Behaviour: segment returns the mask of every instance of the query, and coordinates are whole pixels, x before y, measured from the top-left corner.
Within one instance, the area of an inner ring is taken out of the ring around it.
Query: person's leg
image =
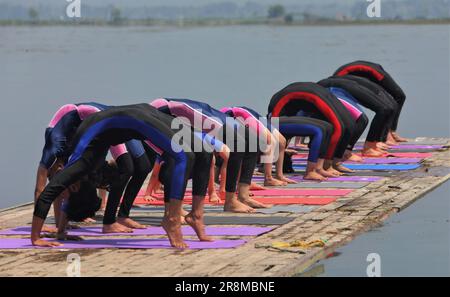
[[[243,152],[238,149],[238,143],[245,143],[245,139],[240,136],[234,129],[227,126],[224,126],[218,134],[221,136],[221,140],[229,147],[230,151],[229,157],[226,168],[225,189],[225,196],[224,211],[230,212],[245,213],[254,212],[254,209],[246,205],[239,201],[236,194],[238,179],[240,175],[240,171],[245,152]],[[231,139],[227,136],[232,136]],[[223,179],[223,175],[221,174],[221,175]]]
[[[323,180],[326,178],[319,173],[318,163],[319,157],[325,153],[328,148],[329,141],[328,134],[331,130],[331,125],[324,121],[317,119],[305,117],[280,117],[280,132],[288,138],[300,135],[310,137],[310,144],[309,142],[310,149],[308,157],[308,161],[305,175],[305,179]]]
[[[210,176],[209,170],[211,167],[213,154],[205,152],[196,152],[194,164],[192,172],[192,209],[190,213],[185,216],[186,223],[192,227],[196,233],[200,241],[212,241],[212,238],[206,235],[204,223],[203,219],[204,215],[204,201],[208,188]]]
[[[238,197],[239,201],[248,206],[252,208],[267,208],[272,206],[267,204],[261,203],[250,197],[250,188],[252,176],[256,166],[258,155],[256,152],[246,152],[242,161],[241,170],[238,187]]]
[[[342,135],[340,138],[334,154],[334,158],[332,163],[332,167],[336,170],[343,173],[349,173],[354,171],[342,165],[342,160],[346,149],[347,149],[354,131],[355,129],[355,121],[351,115],[348,111],[340,101],[334,97],[334,99],[328,101],[329,105],[333,107],[334,113],[341,123]]]
[[[382,156],[384,152],[380,148],[379,142],[380,144],[385,139],[388,126],[392,121],[392,117],[394,112],[394,106],[390,104],[383,100],[381,96],[375,96],[376,100],[372,100],[368,102],[366,102],[364,106],[368,107],[376,113],[371,123],[362,152],[363,156],[372,157],[378,157]]]
[[[226,179],[225,192],[226,190],[225,198],[224,211],[237,212],[245,213],[254,212],[254,209],[246,205],[239,201],[236,195],[237,182],[242,161],[244,157],[244,152],[239,152],[231,151],[227,167],[226,175]]]
[[[173,247],[180,248],[186,248],[187,246],[183,239],[181,228],[183,213],[182,205],[188,179],[191,173],[194,160],[194,153],[190,152],[190,148],[183,147],[183,149],[177,153],[170,153],[164,152],[161,157],[161,166],[159,174],[159,179],[164,186],[164,192],[165,212],[162,225],[168,236],[170,242]]]
[[[284,176],[283,170],[283,166],[286,148],[287,146],[287,141],[285,137],[276,129],[274,129],[272,133],[274,137],[274,138],[278,144],[278,155],[275,161],[276,166],[275,167],[275,177],[276,179],[284,182],[289,184],[293,184],[297,183],[296,181],[288,178]],[[271,171],[272,169],[272,165],[270,169]]]
[[[264,186],[282,186],[287,185],[287,181],[284,181],[280,179],[276,178],[272,175],[272,168],[274,161],[276,162],[278,160],[280,152],[280,142],[284,142],[285,146],[285,140],[283,136],[278,132],[275,128],[271,133],[270,138],[271,136],[271,142],[267,151],[262,154],[261,158],[262,165],[264,172]],[[281,135],[282,139],[279,139]],[[284,149],[282,149],[282,150],[284,154]],[[275,150],[278,149],[278,152]]]
[[[160,183],[164,186],[164,190],[163,194],[164,198],[164,216],[168,216],[170,207],[170,190],[172,186],[173,179],[171,178],[174,171],[174,160],[170,158],[166,158],[165,160],[160,162],[160,167],[158,177]],[[189,213],[182,208],[180,212],[181,214],[180,220],[181,224],[185,224],[185,216]]]
[[[133,205],[135,199],[141,189],[144,182],[151,170],[152,164],[145,153],[142,155],[134,159],[134,172],[132,177],[129,181],[125,191],[123,199],[119,209],[118,218],[118,222],[123,225],[130,228],[135,228],[142,229],[146,227],[140,224],[129,218],[130,211]]]
[[[333,125],[327,122],[323,121],[325,124],[322,123],[323,131],[325,136],[322,144],[317,163],[317,167],[316,171],[320,174],[326,178],[330,178],[337,177],[342,174],[336,170],[332,166],[332,159],[326,159],[328,150],[334,130]]]
[[[107,203],[104,214],[103,223],[103,233],[115,233],[132,232],[132,229],[122,225],[116,222],[116,218],[117,210],[119,206],[122,195],[126,186],[132,175],[134,170],[134,166],[133,161],[129,153],[125,153],[120,156],[116,159],[116,163],[118,168],[119,173],[117,178],[111,183],[110,190]]]
[[[352,151],[357,142],[363,133],[368,124],[369,121],[367,117],[364,113],[362,113],[355,123],[355,129],[348,147],[344,155],[344,160],[359,162],[362,162],[363,160],[361,157],[356,155],[352,153]]]
[[[216,191],[215,182],[215,166],[216,160],[214,155],[213,154],[209,172],[210,172],[209,176],[208,191],[209,201],[212,203],[221,203],[221,200],[219,196]]]
[[[245,143],[245,150],[240,169],[238,189],[238,200],[248,206],[254,208],[265,208],[270,207],[270,205],[266,205],[255,200],[250,197],[250,189],[261,190],[265,188],[255,184],[252,184],[252,180],[253,174],[255,170],[258,158],[260,153],[258,144],[253,143],[257,138],[253,131],[247,128],[245,128],[240,135]]]
[[[392,123],[391,130],[396,137],[396,140],[400,142],[407,141],[407,139],[400,137],[396,132],[398,128],[398,124],[400,116],[404,103],[406,99],[406,95],[401,88],[395,81],[387,71],[383,79],[380,83],[390,94],[396,102],[398,106],[397,107],[395,116]]]

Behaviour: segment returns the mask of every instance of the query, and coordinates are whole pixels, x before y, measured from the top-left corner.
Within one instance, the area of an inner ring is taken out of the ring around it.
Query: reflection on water
[[[450,181],[441,186],[398,214],[387,220],[383,226],[371,232],[366,233],[358,237],[348,245],[337,250],[333,255],[315,265],[298,276],[366,276],[366,269],[370,263],[366,261],[368,254],[375,253],[380,254],[380,267],[382,276],[450,276],[450,199],[449,195]]]
[[[44,140],[44,130],[54,112],[63,104],[95,100],[107,104],[126,104],[142,102],[161,96],[194,98],[207,101],[214,106],[249,105],[265,115],[269,99],[279,89],[294,81],[317,81],[332,74],[339,65],[357,59],[366,59],[380,62],[396,78],[408,95],[399,130],[406,136],[449,136],[449,25],[423,26],[383,26],[306,27],[286,27],[256,26],[174,29],[131,27],[118,28],[106,27],[0,27],[0,93],[2,107],[0,111],[0,134],[2,141],[0,148],[0,186],[2,190],[0,208],[32,200],[35,175]]]

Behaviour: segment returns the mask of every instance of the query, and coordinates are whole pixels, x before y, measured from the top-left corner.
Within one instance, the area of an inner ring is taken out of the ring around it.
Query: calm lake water
[[[319,276],[352,276],[356,277],[367,276],[366,272],[367,266],[374,261],[367,262],[367,256],[371,253],[379,254],[381,276],[450,276],[450,221],[449,202],[450,182],[446,183],[398,214],[389,219],[379,228],[358,237],[348,245],[335,251],[337,255],[320,262],[309,271]]]
[[[133,27],[126,28],[72,27],[0,27],[0,88],[1,92],[0,131],[2,142],[0,149],[0,175],[1,191],[0,208],[14,205],[32,200],[36,170],[44,141],[44,130],[54,112],[63,104],[93,100],[109,104],[128,104],[148,101],[159,96],[194,98],[207,101],[217,107],[233,104],[246,104],[265,114],[269,98],[286,84],[296,81],[316,81],[328,76],[341,64],[358,59],[372,60],[381,63],[393,76],[407,93],[407,101],[401,120],[400,131],[406,136],[449,136],[449,48],[449,25],[397,26],[290,27],[250,26],[178,29]]]

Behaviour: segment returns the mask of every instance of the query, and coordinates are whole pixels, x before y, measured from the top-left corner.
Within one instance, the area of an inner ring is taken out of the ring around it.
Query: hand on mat
[[[31,243],[35,246],[44,247],[52,247],[61,246],[62,244],[58,242],[54,242],[48,241],[42,239],[38,239]]]

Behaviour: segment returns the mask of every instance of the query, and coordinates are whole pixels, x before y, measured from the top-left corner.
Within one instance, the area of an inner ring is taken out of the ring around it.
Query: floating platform
[[[31,203],[0,211],[0,235],[0,252],[0,276],[66,276],[67,258],[70,253],[77,253],[81,259],[81,276],[294,276],[306,271],[311,266],[331,253],[337,248],[348,243],[360,234],[380,225],[390,216],[402,210],[450,178],[450,155],[448,139],[417,138],[411,141],[410,145],[442,145],[418,150],[425,155],[418,169],[403,170],[381,171],[361,170],[357,175],[366,177],[326,183],[314,184],[304,181],[297,189],[345,189],[345,183],[349,181],[349,191],[340,196],[330,197],[326,204],[318,205],[286,204],[275,205],[273,209],[261,210],[253,214],[222,213],[221,206],[207,205],[206,212],[208,227],[218,242],[217,246],[195,244],[195,248],[181,251],[157,245],[150,248],[129,244],[137,240],[141,243],[151,242],[161,244],[166,238],[159,228],[133,236],[114,236],[116,242],[126,242],[121,249],[106,245],[98,248],[85,248],[69,245],[51,249],[8,248],[5,242],[29,244],[28,236],[20,233],[8,234],[8,230],[22,226],[22,230],[28,231],[33,208]],[[150,206],[141,205],[133,209],[132,215],[145,223],[156,226],[162,217],[162,207],[157,205]],[[87,241],[111,240],[111,236],[101,236],[96,228],[86,228],[83,232]],[[288,247],[276,243],[291,243],[296,241],[308,244],[295,247]],[[197,240],[190,231],[186,230],[186,239]],[[315,196],[304,196],[309,201]],[[415,149],[408,146],[408,151]]]

